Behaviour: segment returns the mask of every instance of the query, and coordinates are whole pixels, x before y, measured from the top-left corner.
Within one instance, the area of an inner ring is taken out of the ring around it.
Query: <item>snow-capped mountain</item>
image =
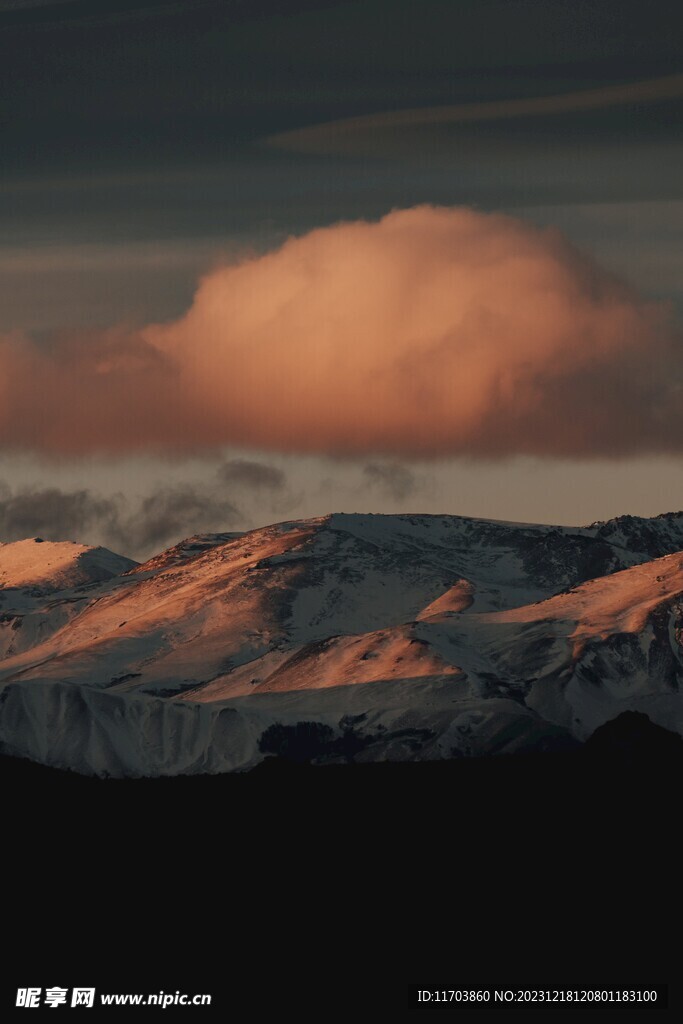
[[[135,562],[101,547],[91,547],[71,542],[51,542],[34,538],[9,544],[0,544],[0,659],[17,653],[36,644],[60,628],[92,600],[95,592],[100,593],[104,584],[135,567]]]
[[[135,562],[101,547],[92,547],[71,542],[49,542],[38,537],[9,544],[0,543],[0,589],[6,596],[8,591],[18,588],[27,588],[44,593],[59,591],[109,579],[135,567]]]
[[[211,772],[248,769],[271,753],[291,753],[319,760],[421,759],[572,746],[624,710],[643,711],[657,724],[683,732],[682,676],[683,512],[646,520],[628,516],[582,529],[507,523],[450,516],[333,515],[235,534],[195,536],[139,566],[102,549],[24,541],[0,548],[0,749],[48,763],[109,775]]]

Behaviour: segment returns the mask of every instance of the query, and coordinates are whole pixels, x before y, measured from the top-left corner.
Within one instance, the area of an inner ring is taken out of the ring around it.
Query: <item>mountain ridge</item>
[[[656,725],[683,732],[681,635],[683,580],[683,513],[671,513],[648,519],[626,516],[585,527],[515,524],[469,517],[334,513],[308,520],[290,521],[238,534],[196,535],[139,565],[131,564],[107,578],[24,598],[22,587],[0,589],[0,751],[98,774],[141,775],[249,769],[273,753],[264,737],[307,721],[329,739],[317,747],[316,760],[422,760],[541,748],[586,740],[596,729],[625,710],[647,714]]]

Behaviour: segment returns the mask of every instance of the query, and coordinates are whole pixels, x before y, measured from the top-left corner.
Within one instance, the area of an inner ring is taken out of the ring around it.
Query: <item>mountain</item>
[[[83,772],[110,775],[151,775],[245,770],[271,753],[318,761],[425,760],[494,753],[571,749],[625,710],[646,714],[654,724],[683,733],[682,681],[683,512],[646,519],[624,517],[583,528],[517,524],[451,516],[335,514],[236,534],[195,536],[139,566],[102,549],[24,541],[0,549],[0,751]]]
[[[135,567],[138,563],[100,547],[92,547],[71,542],[49,542],[36,538],[0,545],[0,660],[33,646],[62,627],[106,587],[107,581],[119,579],[122,574]]]
[[[92,547],[72,542],[49,542],[38,537],[7,544],[0,543],[0,590],[7,596],[7,591],[20,588],[45,593],[63,590],[110,579],[136,566],[135,562],[101,547]]]

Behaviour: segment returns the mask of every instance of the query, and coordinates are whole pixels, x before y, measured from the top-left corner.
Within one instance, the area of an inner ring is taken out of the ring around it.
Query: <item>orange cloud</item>
[[[664,307],[645,301],[551,231],[542,231],[507,216],[425,206],[391,213],[378,222],[344,223],[289,240],[278,250],[211,273],[200,284],[189,312],[179,320],[134,332],[118,329],[96,335],[64,336],[43,347],[23,337],[6,338],[0,346],[0,441],[7,446],[65,453],[192,450],[228,443],[291,451],[345,454],[378,453],[412,456],[537,454],[569,457],[681,451],[681,344]]]

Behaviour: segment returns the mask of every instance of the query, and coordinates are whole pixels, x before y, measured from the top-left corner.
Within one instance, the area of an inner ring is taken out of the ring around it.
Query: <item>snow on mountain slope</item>
[[[630,563],[631,553],[610,548],[603,541],[566,528],[514,526],[443,516],[332,515],[324,518],[256,530],[220,544],[201,544],[198,555],[177,557],[178,548],[126,574],[125,585],[110,586],[43,642],[11,652],[0,666],[0,678],[39,676],[108,687],[141,688],[169,695],[207,683],[281,646],[291,654],[302,646],[339,635],[360,634],[402,625],[437,611],[454,601],[470,602],[472,611],[504,608],[537,600],[580,579],[597,566],[604,570]]]
[[[623,516],[604,522],[594,524],[587,530],[594,530],[596,538],[601,539],[612,545],[640,553],[651,558],[660,557],[668,553],[683,549],[683,512],[665,513],[649,519],[631,516]]]
[[[69,542],[47,542],[36,538],[9,544],[0,544],[0,660],[17,654],[41,643],[73,618],[99,594],[122,578],[120,574],[128,571],[138,563],[100,547],[91,547]]]
[[[683,555],[674,554],[586,583],[541,602],[494,613],[447,615],[422,621],[416,634],[446,658],[456,662],[473,684],[476,679],[479,697],[502,696],[519,700],[549,721],[584,739],[621,709],[645,711],[657,724],[683,732]]]
[[[459,668],[451,664],[416,635],[409,624],[357,635],[337,636],[315,641],[295,648],[294,653],[282,651],[255,659],[213,680],[204,686],[184,693],[185,699],[196,699],[204,702],[253,693],[293,690],[320,689],[344,684],[353,685],[382,680],[461,675]]]
[[[422,758],[552,745],[586,737],[598,725],[627,708],[647,711],[658,723],[683,731],[680,703],[682,557],[683,514],[649,520],[621,519],[585,528],[520,525],[447,516],[332,515],[248,532],[196,537],[102,583],[51,594],[49,604],[23,617],[4,653],[0,668],[0,742],[2,749],[88,771],[121,775],[246,768],[274,749],[276,731],[314,722],[326,737],[323,756]]]
[[[182,564],[191,560],[211,549],[219,546],[242,536],[242,532],[227,532],[216,534],[197,534],[185,539],[179,543],[139,564],[129,570],[132,573],[143,575],[159,571],[168,567]]]
[[[473,603],[475,590],[473,584],[466,580],[459,580],[455,585],[447,590],[424,608],[416,616],[417,621],[440,617],[453,612],[463,612],[470,608]]]
[[[0,589],[32,587],[45,592],[63,590],[98,581],[107,580],[134,567],[138,563],[100,547],[92,547],[71,542],[51,542],[35,538],[7,544],[0,543]]]
[[[605,638],[615,633],[639,633],[644,629],[650,616],[657,608],[681,597],[683,589],[683,555],[676,553],[584,584],[531,606],[525,606],[483,616],[487,622],[523,622],[562,620],[574,623],[575,627],[571,635],[574,657],[578,657],[591,637]]]
[[[308,690],[237,697],[228,702],[184,703],[136,694],[111,693],[81,685],[36,681],[28,685],[9,683],[1,694],[0,747],[2,753],[30,758],[49,765],[107,777],[192,774],[247,770],[260,762],[267,753],[277,753],[289,736],[308,735],[308,751],[329,761],[417,760],[562,748],[567,744],[565,731],[542,720],[536,713],[512,700],[454,700],[452,691],[438,679],[334,687],[316,692],[313,707]]]

